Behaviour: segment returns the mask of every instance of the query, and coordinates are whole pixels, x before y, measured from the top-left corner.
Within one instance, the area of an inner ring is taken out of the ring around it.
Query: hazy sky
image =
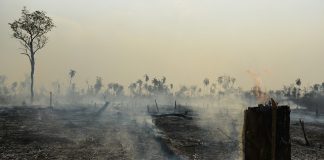
[[[20,55],[19,44],[16,39],[11,38],[11,32],[8,23],[20,17],[21,10],[25,5],[30,11],[43,10],[52,18],[57,27],[49,34],[50,41],[45,48],[38,53],[36,61],[36,86],[47,85],[56,80],[67,82],[69,69],[74,69],[78,72],[76,78],[78,86],[84,86],[86,79],[94,83],[96,75],[103,77],[105,83],[117,81],[126,84],[142,77],[146,73],[153,76],[165,76],[177,86],[181,84],[202,84],[203,78],[208,77],[213,80],[218,76],[226,74],[236,77],[240,85],[247,89],[251,87],[254,83],[247,70],[258,73],[263,83],[263,87],[268,89],[282,87],[282,85],[291,83],[299,77],[307,84],[324,81],[324,0],[318,0],[220,0],[87,0],[0,0],[0,74],[4,74],[12,81],[23,79],[30,69],[26,56]]]

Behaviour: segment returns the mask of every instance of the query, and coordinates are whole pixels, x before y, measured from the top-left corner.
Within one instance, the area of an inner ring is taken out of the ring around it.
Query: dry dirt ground
[[[129,109],[114,109],[109,106],[104,112],[98,113],[99,107],[68,107],[69,109],[58,108],[54,109],[49,108],[29,107],[0,107],[0,159],[93,159],[240,159],[241,141],[237,138],[232,138],[239,133],[234,132],[230,132],[217,128],[208,129],[199,123],[199,118],[188,119],[181,117],[171,116],[155,118],[151,119],[150,116],[145,116],[130,112]],[[305,146],[302,132],[299,123],[292,121],[291,126],[292,159],[324,159],[324,124],[314,123],[305,123],[307,135],[311,143],[311,146]]]

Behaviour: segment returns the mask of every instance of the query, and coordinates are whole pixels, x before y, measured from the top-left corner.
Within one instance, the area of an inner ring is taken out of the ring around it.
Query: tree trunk
[[[34,98],[34,78],[35,64],[34,56],[32,54],[31,59],[31,76],[30,74],[31,80],[31,88],[30,86],[31,98],[30,96],[31,100],[31,104],[33,104]]]
[[[31,66],[31,71],[30,75],[31,81],[31,85],[30,90],[31,94],[30,101],[31,99],[31,104],[33,104],[34,98],[34,77],[35,65],[35,61],[34,56],[35,54],[33,46],[33,39],[31,39],[31,41],[29,45],[30,51],[30,56],[29,58]]]

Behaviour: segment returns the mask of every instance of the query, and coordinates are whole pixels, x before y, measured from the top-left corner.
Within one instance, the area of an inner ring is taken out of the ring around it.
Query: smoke
[[[202,83],[201,85],[183,86],[178,90],[174,90],[172,83],[169,83],[165,77],[157,78],[152,78],[146,75],[141,79],[134,81],[128,88],[116,83],[105,83],[102,77],[93,82],[88,82],[87,88],[78,88],[77,84],[72,91],[70,87],[64,87],[64,84],[58,81],[52,82],[52,88],[41,87],[36,91],[35,104],[44,107],[49,106],[50,96],[49,92],[53,92],[53,107],[57,110],[62,110],[62,114],[66,114],[63,110],[74,110],[99,111],[101,106],[107,101],[111,103],[98,118],[98,124],[102,123],[108,126],[100,140],[108,146],[112,144],[121,146],[122,150],[125,154],[125,159],[170,159],[177,158],[160,144],[164,144],[159,139],[163,134],[154,124],[148,110],[156,113],[156,100],[159,110],[159,114],[172,113],[188,114],[188,116],[192,116],[194,124],[201,129],[201,139],[209,138],[206,145],[222,145],[227,159],[241,159],[241,133],[243,125],[244,110],[249,106],[254,106],[258,103],[264,103],[270,95],[275,95],[284,100],[283,92],[278,92],[268,93],[261,88],[263,87],[261,76],[256,72],[249,70],[247,72],[255,84],[250,91],[244,91],[235,85],[235,78],[228,76],[222,76],[215,79],[209,79],[209,83]],[[29,96],[29,79],[27,76],[24,82],[11,83],[2,78],[0,85],[1,96],[6,95],[8,102],[1,102],[6,105],[21,105],[24,100],[28,100]],[[86,132],[76,137],[75,141],[83,143]],[[295,112],[291,119],[302,116]],[[303,116],[307,120],[315,120],[308,116]],[[175,102],[180,109],[175,110]],[[206,90],[211,92],[202,92],[202,87]],[[129,94],[123,94],[128,91]]]
[[[262,90],[262,80],[260,74],[259,74],[256,72],[249,70],[247,70],[248,75],[249,75],[254,82],[254,85],[251,90],[252,94],[256,97],[258,103],[264,103],[269,100],[269,97],[267,93]],[[267,69],[266,72],[269,72]]]
[[[229,159],[240,159],[241,153],[241,133],[243,126],[243,118],[244,110],[248,105],[248,104],[244,97],[242,97],[235,95],[227,94],[217,99],[205,99],[199,100],[200,106],[196,103],[194,111],[198,113],[199,119],[197,122],[198,125],[209,133],[213,139],[210,141],[214,141],[216,143],[222,143],[226,145],[223,147],[228,149]]]

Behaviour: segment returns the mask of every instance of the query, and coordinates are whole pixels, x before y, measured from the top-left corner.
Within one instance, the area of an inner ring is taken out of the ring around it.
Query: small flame
[[[260,76],[261,75],[256,72],[249,70],[247,70],[247,72],[254,81],[254,83],[255,83],[253,88],[251,89],[252,93],[256,98],[258,103],[264,103],[269,100],[269,97],[266,92],[262,91],[261,87],[262,83],[262,81]]]

